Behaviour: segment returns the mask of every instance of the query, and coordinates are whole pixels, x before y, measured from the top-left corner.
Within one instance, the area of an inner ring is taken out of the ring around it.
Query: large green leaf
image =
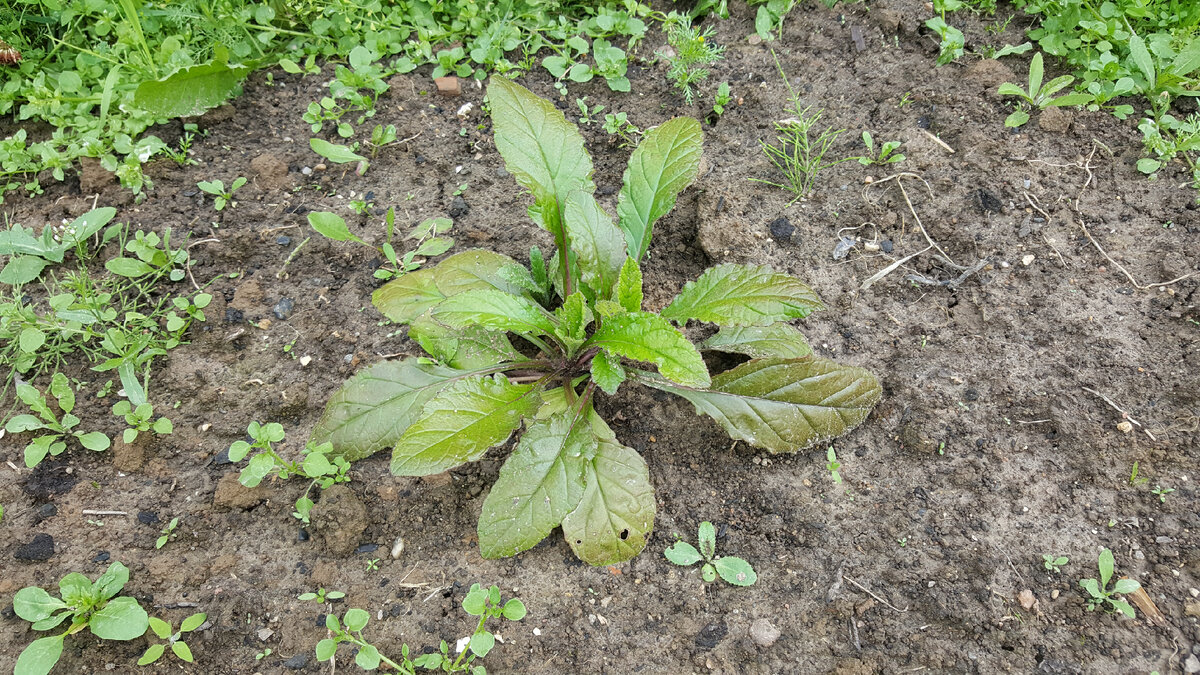
[[[364,369],[343,384],[330,400],[322,417],[312,432],[311,439],[316,444],[331,442],[336,452],[350,461],[361,459],[396,443],[407,428],[417,419],[426,403],[440,390],[453,381],[471,376],[475,373],[424,362],[414,357],[400,360],[383,362]]]
[[[635,259],[627,256],[620,272],[616,297],[618,303],[627,311],[633,312],[641,310],[643,299],[643,280],[639,265]]]
[[[555,235],[556,242],[562,249],[561,213],[569,194],[574,190],[593,191],[591,159],[586,152],[582,137],[577,130],[552,103],[538,97],[523,87],[501,77],[491,77],[487,97],[490,105],[496,146],[505,161],[507,169],[519,183],[533,193],[536,204],[529,209],[532,218]]]
[[[542,401],[531,385],[513,384],[501,375],[493,377],[474,377],[461,380],[445,388],[427,403],[421,417],[404,432],[393,451],[390,469],[394,475],[422,476],[439,473],[481,457],[487,449],[504,441],[519,427],[522,417],[532,415]]]
[[[39,587],[24,587],[13,596],[13,608],[17,616],[30,622],[36,622],[51,616],[55,611],[68,607],[66,603],[59,599],[52,596],[46,591]]]
[[[637,452],[617,442],[608,427],[593,413],[593,427],[599,439],[596,453],[586,465],[585,489],[577,507],[562,520],[563,536],[579,558],[592,565],[607,565],[629,560],[642,551],[653,527],[656,505],[646,463]]]
[[[579,503],[584,491],[584,471],[586,462],[596,453],[597,440],[586,418],[564,411],[544,420],[535,420],[529,424],[517,447],[501,469],[499,476],[483,504],[478,526],[480,550],[484,559],[511,556],[533,547],[548,535]]]
[[[800,318],[824,307],[811,288],[791,276],[773,271],[766,265],[721,264],[708,269],[695,281],[687,283],[682,291],[661,314],[664,318],[683,323],[691,318],[726,326],[765,326],[785,319]]]
[[[111,600],[100,610],[91,615],[88,626],[92,633],[101,639],[114,640],[131,640],[143,635],[148,627],[148,614],[132,597],[118,597]]]
[[[701,159],[703,134],[699,122],[689,117],[678,117],[648,131],[632,154],[623,179],[624,183],[618,198],[619,225],[625,234],[631,256],[639,262],[649,248],[654,222],[673,208],[677,195],[696,177]]]
[[[19,656],[15,665],[14,674],[25,675],[48,675],[58,662],[64,647],[64,635],[55,635],[37,639],[28,645]]]
[[[575,190],[568,197],[565,208],[565,225],[572,250],[577,254],[582,281],[595,292],[595,298],[608,299],[617,281],[626,258],[626,242],[620,229],[613,223],[612,219],[599,205],[591,193]]]
[[[430,318],[428,313],[412,321],[408,335],[432,356],[450,367],[464,369],[484,368],[488,366],[508,362],[523,361],[527,358],[515,349],[504,333],[492,331],[476,326],[460,329],[450,328]]]
[[[452,296],[444,300],[433,309],[432,318],[455,329],[476,326],[494,330],[511,331],[524,334],[543,335],[553,334],[556,320],[538,304],[526,298],[495,289],[476,289]]]
[[[245,65],[229,65],[218,57],[208,63],[186,67],[162,79],[142,82],[135,91],[133,105],[160,118],[169,118],[199,115],[212,108],[224,103],[251,69]]]
[[[521,287],[507,280],[500,270],[516,263],[513,258],[481,249],[472,249],[451,255],[434,267],[417,270],[392,281],[375,291],[372,296],[372,302],[382,313],[394,322],[402,324],[410,322],[447,297],[470,290],[486,288],[495,288],[516,294],[522,293]]]
[[[723,327],[715,334],[699,344],[699,348],[742,354],[755,358],[802,358],[813,353],[804,336],[794,327],[785,323],[777,323],[768,326],[736,327]]]
[[[616,355],[640,361],[653,362],[666,378],[684,385],[704,387],[708,386],[710,379],[703,360],[693,344],[679,331],[659,316],[645,312],[629,312],[608,317],[587,344],[599,346]]]
[[[28,283],[37,279],[49,262],[42,258],[30,255],[14,255],[0,272],[0,283],[12,285],[20,285]]]
[[[635,373],[639,380],[650,386],[677,394],[693,403],[698,412],[712,417],[734,438],[775,453],[795,452],[842,435],[863,421],[880,398],[881,390],[878,379],[868,371],[815,357],[800,359],[766,359],[752,360],[713,378],[712,387],[707,390],[677,386],[651,374]]]

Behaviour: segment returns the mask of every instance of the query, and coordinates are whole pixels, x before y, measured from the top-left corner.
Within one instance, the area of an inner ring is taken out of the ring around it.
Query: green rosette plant
[[[409,477],[436,474],[479,459],[524,426],[523,433],[482,506],[477,533],[484,558],[510,557],[534,546],[558,527],[578,557],[594,566],[632,559],[646,546],[655,518],[655,498],[645,460],[622,442],[593,409],[596,395],[614,395],[625,381],[681,395],[735,438],[773,453],[793,453],[844,434],[864,420],[881,395],[878,379],[868,371],[814,356],[801,333],[787,323],[824,307],[813,291],[798,280],[761,265],[722,264],[705,271],[658,314],[643,307],[641,261],[645,258],[655,222],[671,210],[678,194],[697,176],[702,150],[702,129],[695,119],[680,116],[648,131],[632,154],[618,198],[616,222],[594,198],[593,167],[578,130],[550,103],[509,80],[493,77],[488,89],[496,145],[513,177],[534,196],[528,215],[554,237],[555,250],[548,260],[534,247],[527,267],[506,256],[485,250],[467,250],[390,282],[373,293],[373,304],[392,322],[409,325],[409,335],[433,358],[411,357],[374,364],[355,375],[332,397],[312,436],[352,461],[391,447],[391,472]],[[743,354],[751,359],[714,377],[707,371],[701,349]],[[679,329],[690,320],[718,325],[718,333],[696,345]]]

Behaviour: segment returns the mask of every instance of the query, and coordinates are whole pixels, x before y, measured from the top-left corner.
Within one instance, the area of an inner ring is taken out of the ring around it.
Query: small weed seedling
[[[376,571],[380,570],[379,569],[378,564],[381,559],[377,558],[375,559],[370,559],[366,561],[366,572]]]
[[[1135,487],[1141,484],[1148,483],[1149,479],[1143,476],[1139,476],[1139,462],[1135,461],[1133,465],[1129,480],[1129,484]]]
[[[192,663],[194,659],[190,648],[181,638],[184,633],[192,632],[204,624],[206,617],[206,613],[196,613],[184,619],[181,624],[179,631],[173,631],[170,623],[155,617],[149,617],[149,628],[157,637],[168,642],[151,645],[138,661],[138,665],[148,665],[158,660],[164,653],[168,644],[174,656],[186,662]]]
[[[998,93],[1003,96],[1014,96],[1021,99],[1032,108],[1043,110],[1050,107],[1062,107],[1088,104],[1093,99],[1092,95],[1084,93],[1072,93],[1057,97],[1053,95],[1071,84],[1075,79],[1069,75],[1064,75],[1043,84],[1043,56],[1039,51],[1031,59],[1027,91],[1012,83],[1004,83],[999,86]],[[1020,127],[1029,120],[1029,113],[1024,108],[1018,108],[1005,119],[1005,127]]]
[[[285,480],[297,476],[310,479],[310,483],[302,496],[296,501],[293,516],[307,524],[314,502],[308,497],[314,486],[326,489],[337,483],[349,482],[349,478],[346,473],[350,466],[349,462],[341,456],[331,456],[332,446],[329,442],[318,445],[309,444],[303,449],[304,457],[299,461],[286,461],[274,449],[273,444],[284,441],[285,435],[283,427],[277,423],[262,425],[257,422],[251,422],[247,430],[253,442],[237,441],[232,444],[228,452],[230,461],[235,463],[241,461],[253,450],[257,450],[239,476],[239,480],[245,487],[254,487],[272,473]]]
[[[830,472],[830,476],[834,483],[838,485],[842,484],[842,478],[839,471],[841,464],[837,459],[836,453],[833,447],[828,447],[826,454],[826,469]]]
[[[681,539],[664,551],[665,557],[673,563],[682,566],[689,566],[702,561],[701,576],[705,582],[713,582],[718,575],[728,583],[739,586],[750,586],[756,582],[757,576],[750,564],[742,558],[731,556],[715,557],[716,536],[714,526],[710,521],[700,522],[698,534],[699,550]]]
[[[327,601],[337,600],[345,597],[345,593],[340,591],[331,591],[327,592],[323,587],[319,587],[317,592],[307,592],[297,596],[297,599],[304,601],[316,600],[319,604],[323,604]]]
[[[443,254],[455,244],[453,239],[442,235],[452,227],[453,221],[448,218],[431,218],[423,221],[412,229],[403,239],[415,242],[414,247],[399,258],[392,242],[395,231],[395,208],[390,206],[385,217],[385,241],[381,247],[373,246],[351,232],[342,217],[330,212],[312,212],[308,214],[308,220],[313,229],[326,238],[336,241],[352,241],[377,250],[387,262],[374,271],[374,277],[384,281],[395,279],[420,268],[426,258]],[[465,183],[460,189],[466,189]]]
[[[359,647],[354,661],[363,670],[375,670],[382,662],[402,675],[415,675],[416,669],[441,670],[448,673],[469,672],[473,675],[486,675],[486,668],[471,663],[477,658],[484,658],[495,646],[495,636],[485,629],[487,621],[492,618],[519,621],[526,616],[526,607],[520,599],[513,598],[501,604],[501,590],[495,585],[485,590],[476,582],[463,599],[462,607],[469,614],[480,619],[465,648],[461,650],[456,658],[451,655],[449,645],[444,639],[440,645],[440,653],[425,654],[410,660],[408,644],[401,647],[401,660],[397,662],[383,655],[361,635],[371,615],[365,610],[355,608],[347,611],[340,622],[335,614],[326,615],[326,627],[334,636],[321,640],[316,647],[316,656],[319,662],[334,658],[338,645],[344,642]]]
[[[774,453],[792,453],[842,435],[864,420],[882,392],[877,378],[867,371],[814,356],[801,335],[787,321],[824,308],[811,288],[764,265],[722,264],[708,269],[659,312],[644,311],[640,260],[647,258],[655,220],[671,211],[678,194],[697,176],[702,152],[702,129],[698,120],[680,116],[648,131],[629,159],[614,218],[596,201],[593,166],[580,133],[554,104],[503,78],[493,77],[488,85],[495,144],[515,180],[533,192],[531,218],[552,235],[557,250],[545,257],[539,248],[530,249],[528,266],[500,253],[478,249],[460,252],[380,286],[371,297],[375,307],[432,356],[379,361],[358,373],[333,394],[309,442],[333,444],[335,454],[353,462],[390,447],[393,475],[433,475],[483,458],[488,450],[524,429],[481,508],[477,530],[483,558],[509,557],[529,549],[558,528],[579,558],[596,566],[629,560],[644,548],[653,528],[656,503],[647,465],[639,453],[621,443],[593,406],[594,399],[635,383],[679,395],[718,421],[732,437]],[[752,359],[716,375],[709,373],[700,349],[747,353]],[[693,319],[718,324],[721,331],[697,346],[678,328]],[[511,336],[530,346],[519,352]]]
[[[156,540],[155,549],[161,549],[170,540],[174,539],[177,535],[175,532],[179,522],[179,517],[174,517],[161,532],[161,536]]]
[[[75,429],[81,420],[71,413],[75,404],[75,395],[64,373],[55,372],[47,392],[55,398],[62,413],[62,419],[58,418],[51,409],[44,394],[28,383],[20,383],[17,387],[17,397],[37,415],[27,414],[16,415],[9,419],[4,429],[9,433],[16,433],[42,431],[47,432],[35,437],[24,449],[25,466],[32,468],[38,465],[48,454],[57,456],[66,450],[66,438],[73,437],[85,448],[95,451],[104,451],[110,447],[110,439],[101,432],[95,431],[85,433]]]
[[[892,141],[884,142],[876,155],[872,137],[868,131],[864,131],[862,135],[863,141],[867,149],[868,156],[858,158],[859,163],[865,166],[873,165],[884,165],[901,162],[905,160],[905,154],[894,152],[903,144],[899,141]]]
[[[1114,597],[1118,594],[1132,593],[1140,588],[1139,582],[1133,579],[1126,578],[1118,579],[1112,589],[1108,589],[1108,583],[1114,572],[1114,558],[1112,552],[1106,548],[1101,551],[1098,558],[1099,580],[1093,578],[1081,579],[1078,584],[1088,593],[1088,610],[1093,611],[1097,608],[1103,608],[1106,602],[1113,608],[1107,611],[1118,610],[1130,618],[1134,618],[1134,609],[1125,600]]]
[[[360,215],[369,216],[373,207],[373,203],[365,199],[354,199],[349,202],[349,206],[351,210]]]
[[[256,661],[260,661],[271,655],[274,651],[270,648],[266,648],[256,654],[255,657]]]
[[[724,47],[712,44],[711,40],[715,35],[715,30],[710,26],[702,31],[692,25],[691,19],[687,16],[673,12],[668,15],[664,25],[669,45],[674,49],[674,55],[667,58],[670,64],[667,77],[683,95],[686,103],[690,105],[694,98],[693,86],[707,79],[709,72],[707,67],[723,58]]]
[[[723,81],[718,85],[718,89],[714,99],[713,114],[718,118],[722,116],[726,110],[727,106],[732,102],[732,95],[729,83]]]
[[[635,136],[642,133],[638,127],[628,120],[626,112],[618,112],[616,113],[606,113],[604,119],[603,130],[611,136],[616,136],[620,140],[619,147],[623,147],[636,144]]]
[[[86,627],[97,637],[106,640],[126,641],[138,638],[146,632],[148,625],[148,615],[132,597],[116,597],[129,579],[129,569],[119,562],[114,562],[94,583],[78,572],[69,574],[60,581],[60,598],[54,597],[40,587],[26,587],[17,592],[13,598],[13,609],[18,616],[33,623],[32,629],[42,631],[54,629],[69,619],[68,628],[59,634],[40,638],[31,643],[17,659],[13,675],[43,675],[51,671],[63,652],[65,636],[82,631]]]
[[[1061,573],[1061,567],[1069,562],[1068,556],[1056,556],[1049,554],[1042,554],[1044,569],[1056,573]]]
[[[579,124],[588,125],[599,121],[598,117],[605,109],[605,105],[598,105],[589,107],[586,102],[588,97],[586,96],[580,98],[576,98],[576,103],[580,111]]]
[[[122,400],[115,403],[112,409],[113,414],[124,419],[129,426],[123,432],[122,439],[127,444],[133,443],[141,432],[153,431],[157,435],[165,435],[173,433],[173,424],[169,418],[163,417],[153,420],[154,411],[151,403],[143,403],[135,407],[127,400]]]
[[[1171,488],[1165,488],[1157,484],[1151,491],[1152,493],[1159,497],[1160,503],[1165,503],[1167,495],[1175,491],[1175,489]]]
[[[228,205],[232,207],[237,207],[237,202],[233,200],[233,193],[246,184],[247,180],[245,177],[238,177],[233,182],[227,192],[222,180],[207,181],[201,181],[197,183],[197,187],[204,192],[214,196],[214,207],[217,212],[222,210]]]
[[[358,162],[356,172],[360,176],[365,175],[370,163],[367,158],[356,153],[358,143],[356,142],[353,148],[345,145],[331,143],[319,138],[310,138],[310,147],[314,152],[331,162],[338,164]]]

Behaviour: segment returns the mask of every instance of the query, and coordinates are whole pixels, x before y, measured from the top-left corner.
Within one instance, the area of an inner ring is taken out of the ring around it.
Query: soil
[[[527,603],[527,619],[498,627],[503,640],[484,662],[492,673],[1179,672],[1200,652],[1200,475],[1200,218],[1183,170],[1173,166],[1149,182],[1133,168],[1140,148],[1135,123],[1100,113],[1054,111],[1016,131],[1001,126],[1008,109],[994,94],[997,83],[1024,79],[1021,58],[935,66],[937,39],[918,27],[927,10],[910,0],[793,11],[780,42],[751,45],[753,14],[733,2],[734,19],[715,24],[727,57],[713,68],[703,101],[728,80],[738,101],[705,129],[706,170],[657,228],[646,268],[646,305],[659,309],[707,266],[723,261],[767,263],[809,281],[831,308],[800,323],[817,353],[878,372],[885,397],[864,425],[835,443],[844,483],[832,482],[823,447],[781,457],[733,444],[717,425],[667,394],[629,386],[598,405],[620,438],[645,456],[658,494],[657,524],[645,552],[627,564],[592,569],[578,562],[557,533],[516,559],[482,561],[475,537],[475,518],[512,442],[467,467],[427,479],[391,477],[385,453],[357,463],[329,521],[356,538],[302,531],[290,511],[305,485],[269,481],[253,492],[239,486],[223,452],[253,420],[284,423],[283,453],[297,453],[333,391],[360,367],[418,348],[387,325],[369,303],[377,257],[365,248],[313,237],[287,266],[284,261],[308,235],[307,210],[337,210],[367,240],[381,239],[380,218],[351,215],[348,199],[366,193],[380,210],[394,204],[403,225],[454,211],[456,250],[483,246],[527,261],[529,246],[551,243],[524,215],[528,201],[502,167],[473,81],[455,98],[439,98],[426,69],[394,78],[376,117],[408,141],[381,151],[364,177],[337,164],[319,168],[300,114],[329,77],[255,73],[232,104],[201,118],[193,167],[160,160],[149,169],[156,185],[140,205],[111,181],[69,179],[33,199],[10,198],[4,206],[14,221],[33,226],[76,216],[97,204],[118,206],[120,221],[190,236],[197,281],[211,280],[215,299],[191,341],[163,358],[151,384],[153,402],[173,419],[176,433],[120,453],[71,452],[30,472],[22,468],[19,438],[3,438],[1,593],[5,607],[23,585],[50,587],[71,570],[95,577],[114,559],[133,570],[126,592],[172,621],[205,610],[211,623],[188,639],[197,660],[186,673],[323,672],[313,655],[327,608],[295,597],[319,587],[348,593],[334,608],[365,607],[373,613],[365,634],[388,655],[406,642],[418,653],[467,634],[475,624],[458,606],[472,582],[495,583]],[[798,95],[844,133],[830,152],[835,158],[861,153],[860,132],[904,143],[905,162],[884,167],[844,163],[822,172],[808,201],[747,179],[779,180],[758,146],[788,112],[772,46]],[[680,114],[705,117],[709,108],[685,105],[650,59],[631,66],[632,94],[615,96],[599,81],[577,86],[561,101],[543,71],[521,80],[576,119],[575,96],[625,112],[643,129]],[[748,589],[702,582],[696,569],[676,568],[661,555],[677,534],[692,539],[701,519],[718,525],[718,551],[752,561],[760,581]],[[1094,576],[1101,547],[1115,551],[1118,573],[1140,580],[1162,623],[1088,611],[1077,579]],[[132,672],[146,641],[104,644],[84,634],[71,637],[58,672]],[[584,127],[602,203],[612,212],[628,153],[594,124]],[[35,634],[7,608],[0,620],[0,669],[7,670]],[[216,213],[196,181],[250,176],[233,206]],[[968,44],[1020,43],[1019,20],[998,36],[985,33],[986,20],[968,19]],[[120,430],[103,403],[80,396],[80,417],[113,436]],[[181,518],[177,538],[155,550],[158,533],[173,516]],[[1047,553],[1071,558],[1060,574],[1042,568]],[[108,378],[79,366],[67,373],[96,385]],[[847,256],[832,256],[841,236],[855,238]],[[638,52],[648,58],[663,40],[655,32]],[[1150,483],[1129,485],[1134,462]],[[158,131],[169,142],[181,132],[176,123]],[[127,515],[87,516],[83,509],[122,511]],[[893,260],[904,264],[863,288]],[[1160,501],[1154,485],[1175,489]]]

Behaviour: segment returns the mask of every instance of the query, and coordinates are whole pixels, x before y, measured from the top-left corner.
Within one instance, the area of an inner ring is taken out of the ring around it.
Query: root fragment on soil
[[[927,189],[931,198],[935,197],[931,187],[920,175],[908,172],[901,172],[870,183],[863,190],[863,200],[874,205],[867,196],[867,191],[870,187],[880,185],[889,181],[895,181],[916,224],[928,244],[926,248],[892,263],[863,282],[859,290],[865,290],[911,259],[932,249],[936,249],[946,263],[960,270],[969,269],[957,265],[945,250],[936,243],[929,234],[916,211],[908,194],[903,185],[902,178],[912,178],[920,181]],[[964,277],[956,282],[960,284]]]
[[[928,131],[927,129],[921,128],[920,130],[929,138],[949,153],[954,155],[956,151],[949,145],[935,135]]]
[[[929,278],[919,274],[912,274],[906,275],[905,279],[917,283],[926,285],[943,286],[955,290],[970,277],[989,265],[992,262],[986,258],[981,260],[969,267],[965,267],[959,266],[944,260],[942,261],[953,267],[963,271],[957,278],[944,280],[938,280]]]
[[[107,516],[128,516],[128,513],[124,511],[112,510],[105,510],[83,509],[81,512],[82,515]]]
[[[1130,273],[1121,264],[1111,257],[1091,234],[1081,219],[1078,223],[1084,233],[1088,239],[1103,256],[1123,273],[1133,286],[1140,290],[1147,290],[1152,288],[1169,286],[1191,277],[1195,275],[1195,272],[1189,273],[1169,281],[1143,285],[1138,283]]]
[[[872,597],[873,598],[891,609],[899,613],[904,613],[908,611],[909,607],[903,609],[899,609],[847,575],[842,574],[841,577]]]
[[[1142,429],[1152,441],[1157,441],[1154,435],[1139,422],[1123,409],[1116,405],[1113,401],[1103,394],[1087,387],[1082,387],[1083,390],[1093,394],[1101,398],[1110,406],[1121,414],[1123,419]]]

